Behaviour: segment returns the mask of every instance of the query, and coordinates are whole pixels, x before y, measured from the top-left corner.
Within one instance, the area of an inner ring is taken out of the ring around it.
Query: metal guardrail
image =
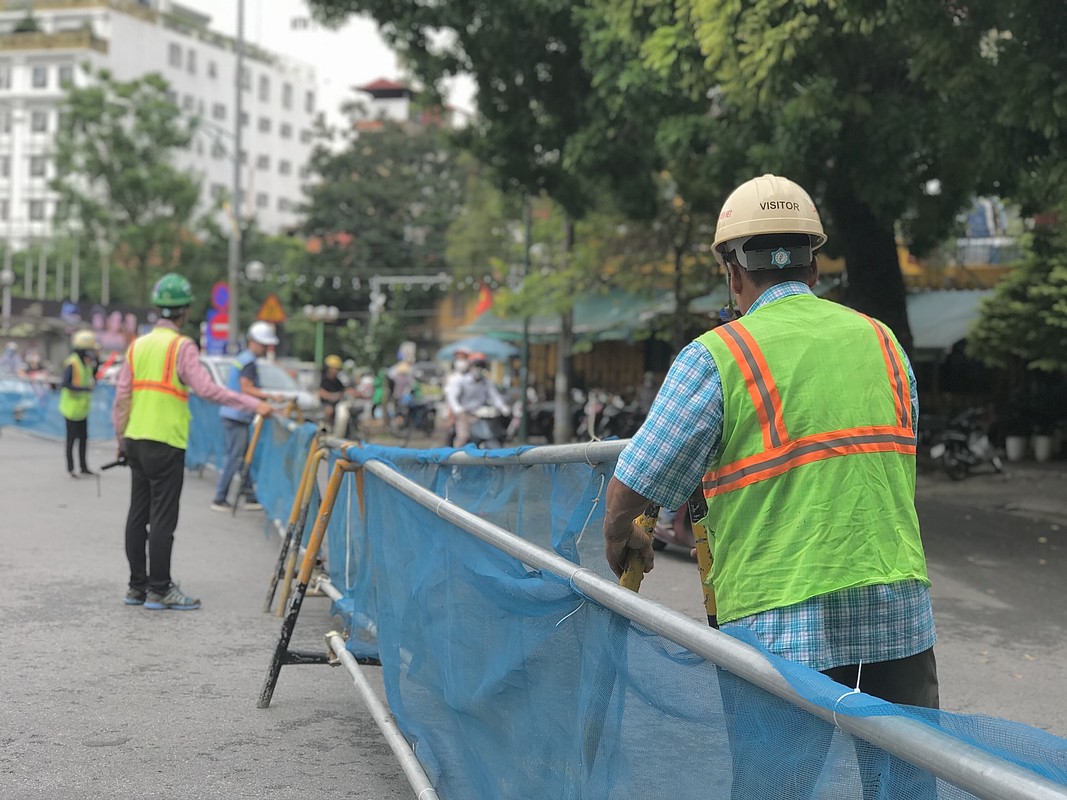
[[[589,598],[782,699],[978,797],[988,800],[1067,800],[1067,788],[952,737],[921,722],[899,717],[867,717],[849,716],[810,702],[796,691],[762,653],[714,629],[703,627],[681,614],[631,592],[551,552],[538,547],[428,491],[381,462],[369,460],[364,469],[425,508],[529,566],[548,571],[564,579]],[[551,448],[556,456],[579,462],[584,445],[562,445]],[[526,463],[551,463],[533,450],[499,461]],[[459,452],[444,463],[485,463],[485,459],[459,459]],[[596,452],[603,457],[626,442],[598,443],[609,449]]]

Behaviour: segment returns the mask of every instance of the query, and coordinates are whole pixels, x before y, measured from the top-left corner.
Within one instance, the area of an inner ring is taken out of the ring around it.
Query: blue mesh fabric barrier
[[[40,382],[13,379],[0,382],[0,426],[10,425],[50,438],[65,439],[66,433],[65,421],[58,408],[60,391]],[[97,386],[92,395],[88,427],[89,439],[93,441],[114,440],[114,430],[111,419],[111,411],[114,399],[114,387],[106,384]]]
[[[256,486],[257,499],[263,504],[269,518],[287,523],[298,490],[303,468],[317,430],[313,423],[305,423],[291,432],[273,420],[267,420],[264,425],[251,463],[251,474]],[[316,499],[309,510],[307,531],[317,515],[318,504]]]
[[[586,599],[563,580],[530,568],[435,515],[368,473],[365,482],[365,513],[360,515],[353,475],[346,476],[328,531],[331,581],[346,595],[339,608],[351,618],[350,650],[357,655],[379,654],[390,708],[442,798],[638,798],[714,797],[749,798],[969,798],[973,796],[740,679]],[[468,510],[606,576],[600,537],[604,481],[614,465],[505,466],[456,467],[440,463],[437,452],[414,464],[399,461],[395,449],[350,448],[348,458],[390,460],[400,472]],[[801,695],[840,714],[900,715],[933,727],[1057,782],[1067,783],[1067,741],[1028,726],[990,718],[894,706],[861,694],[842,699],[844,688],[818,673],[769,655]]]

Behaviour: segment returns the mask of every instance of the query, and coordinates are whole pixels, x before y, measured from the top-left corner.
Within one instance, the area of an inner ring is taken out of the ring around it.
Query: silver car
[[[317,394],[301,388],[293,378],[282,368],[270,360],[260,358],[256,363],[261,388],[267,392],[283,396],[288,400],[296,400],[298,408],[306,418],[312,421],[320,421],[323,416],[321,401]],[[229,356],[203,355],[199,358],[216,383],[226,387],[234,358]]]

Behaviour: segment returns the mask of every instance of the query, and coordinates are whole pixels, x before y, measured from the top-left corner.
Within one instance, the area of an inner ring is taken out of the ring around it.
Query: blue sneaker
[[[166,594],[149,591],[144,602],[144,608],[150,610],[194,610],[199,609],[201,604],[199,599],[190,597],[181,592],[177,584],[172,583]]]
[[[129,588],[123,599],[124,604],[133,606],[134,605],[143,605],[145,602],[147,593],[145,589],[139,589]]]

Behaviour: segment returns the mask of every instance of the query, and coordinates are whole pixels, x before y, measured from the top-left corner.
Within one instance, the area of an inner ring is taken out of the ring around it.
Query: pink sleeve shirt
[[[177,367],[179,379],[197,395],[209,401],[232,407],[254,412],[260,401],[252,396],[232,391],[215,383],[210,374],[199,361],[199,352],[195,344],[187,338],[179,347],[177,359]],[[112,418],[117,439],[121,442],[128,421],[132,391],[132,371],[128,361],[122,365],[116,389]],[[156,326],[177,330],[173,323],[168,320],[161,320]]]

